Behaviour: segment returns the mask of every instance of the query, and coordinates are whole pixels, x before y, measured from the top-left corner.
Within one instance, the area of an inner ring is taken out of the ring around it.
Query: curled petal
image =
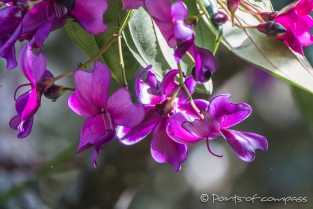
[[[131,99],[131,95],[127,89],[125,88],[120,88],[112,94],[109,98],[107,102],[107,109],[108,111],[111,115],[115,124],[124,126],[129,127],[133,127],[139,124],[143,119],[145,115],[144,105],[138,105],[133,103]]]
[[[153,132],[151,144],[151,154],[152,156],[157,162],[162,163],[168,163],[172,165],[175,171],[179,171],[181,168],[180,164],[185,161],[188,155],[188,150],[187,145],[178,143],[174,141],[167,135],[166,130],[166,120],[164,120],[158,124],[155,128]]]
[[[46,58],[40,51],[37,56],[33,51],[31,46],[27,44],[22,47],[20,54],[20,59],[21,69],[26,78],[31,82],[34,87],[40,80],[43,76],[46,71],[47,61],[46,62]]]
[[[139,142],[140,141],[144,138],[152,131],[156,124],[160,122],[163,119],[159,115],[155,110],[154,108],[147,111],[147,112],[142,122],[136,126],[131,128],[128,128],[123,126],[119,126],[118,125],[116,133],[117,132],[116,136],[121,143],[127,145],[132,145]]]
[[[114,135],[112,136],[111,132],[112,132],[116,133],[112,130],[107,129],[106,125],[105,116],[104,118],[102,113],[93,117],[88,118],[84,123],[82,129],[80,137],[80,141],[78,146],[77,153],[79,153],[89,148],[97,143],[99,147],[100,142],[102,143],[101,144],[105,145],[111,141],[114,137]]]
[[[143,104],[156,104],[162,101],[163,97],[158,90],[157,85],[157,81],[154,73],[149,70],[152,68],[152,65],[149,65],[140,72],[137,77],[135,84],[135,89],[138,100]],[[146,80],[142,80],[141,77],[148,71]]]
[[[171,96],[174,92],[177,87],[178,87],[178,83],[175,80],[175,76],[180,72],[177,69],[169,71],[166,75],[165,75],[161,84],[160,85],[160,89],[159,87],[161,94],[167,96]]]
[[[223,129],[221,132],[226,140],[228,142],[235,152],[240,159],[249,162],[253,161],[255,157],[255,149],[260,149],[263,151],[267,151],[268,147],[268,144],[266,138],[260,135],[254,133],[235,131],[236,130],[232,130]]]
[[[87,100],[87,101],[100,109],[102,108],[106,109],[106,103],[108,96],[108,92],[111,78],[111,74],[109,69],[105,65],[98,61],[97,60],[94,64],[94,69],[91,73],[81,70],[76,70],[74,73],[74,77],[76,85],[77,90],[80,92],[81,96]]]
[[[182,144],[192,144],[197,142],[203,139],[203,138],[194,135],[189,131],[188,131],[181,125],[187,121],[190,121],[190,117],[189,119],[184,113],[180,112],[179,112],[170,117],[170,118],[167,125],[166,130],[167,133],[170,138],[175,141]]]
[[[210,135],[219,131],[220,131],[220,125],[218,121],[214,118],[207,112],[205,111],[201,111],[201,113],[204,117],[204,120],[195,119],[193,122],[187,121],[183,122],[181,125],[182,127],[197,138],[198,138],[198,141],[201,139],[209,138]],[[196,141],[195,142],[191,141],[190,143],[195,143]]]
[[[216,60],[212,53],[206,49],[200,48],[194,45],[190,47],[189,51],[192,57],[194,58],[195,62],[195,67],[192,73],[192,74],[194,78],[197,82],[202,83],[206,82],[210,79],[212,74],[216,71],[216,67],[217,65]]]
[[[26,105],[25,102],[24,104],[25,100],[24,101],[20,103],[21,100],[17,100],[16,105],[17,106],[25,106],[20,114],[21,118],[21,122],[26,121],[30,118],[36,113],[40,106],[41,102],[41,96],[39,93],[37,88],[34,88],[27,92],[28,95]],[[21,107],[17,107],[16,109],[22,109]]]
[[[232,96],[228,94],[222,94],[215,97],[210,101],[209,108],[208,112],[220,122],[222,128],[224,129],[235,125],[247,118],[251,113],[252,109],[248,104],[244,103],[238,103],[236,104],[228,102],[228,99]]]
[[[19,134],[16,136],[19,138],[23,138],[27,137],[30,133],[32,128],[33,122],[33,117],[31,117],[26,121],[23,124],[23,128],[22,132],[19,128],[20,122],[21,122],[20,117],[21,116],[17,115],[10,120],[9,124],[11,128],[15,130],[19,130]]]
[[[92,34],[95,35],[102,33],[107,30],[108,26],[104,24],[103,19],[104,14],[107,10],[109,5],[108,4],[107,0],[89,0],[87,5],[85,0],[76,0],[75,3],[74,9],[70,11],[71,16],[87,31]]]

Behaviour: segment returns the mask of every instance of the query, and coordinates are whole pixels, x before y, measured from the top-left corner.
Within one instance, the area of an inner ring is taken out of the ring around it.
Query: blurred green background
[[[200,95],[208,100],[219,93],[228,93],[232,95],[232,102],[246,102],[251,105],[254,111],[250,117],[233,129],[256,133],[266,136],[270,148],[265,154],[257,149],[255,161],[248,163],[239,160],[225,140],[220,138],[211,142],[211,149],[218,154],[223,154],[222,158],[215,157],[208,152],[204,141],[190,146],[189,157],[183,164],[180,172],[175,172],[170,165],[155,163],[150,155],[150,138],[130,147],[123,146],[116,139],[100,152],[97,169],[93,168],[91,162],[92,149],[77,155],[76,150],[82,125],[85,119],[70,111],[67,104],[68,91],[54,103],[43,97],[42,105],[36,114],[32,132],[26,139],[17,139],[17,132],[10,129],[8,123],[15,113],[13,94],[17,86],[27,82],[18,69],[10,71],[5,70],[5,62],[1,58],[0,85],[1,110],[0,131],[0,208],[17,209],[71,208],[86,209],[114,208],[118,209],[129,208],[143,209],[166,208],[276,208],[312,208],[313,194],[313,111],[312,107],[313,96],[263,72],[240,60],[222,47],[217,52],[218,70],[213,76],[214,90],[211,96]],[[56,75],[75,69],[78,63],[88,60],[81,50],[70,41],[64,29],[53,32],[45,43],[44,52],[48,60],[48,69]],[[256,194],[260,197],[307,197],[307,203],[286,202],[262,202],[258,200],[254,202],[212,202],[213,194],[222,197],[231,197],[235,196],[250,197]],[[69,77],[56,83],[74,88],[73,78]],[[291,1],[273,0],[274,8],[279,9]],[[305,48],[306,56],[313,63],[313,47]],[[200,201],[200,194],[208,194],[211,199],[205,203]]]

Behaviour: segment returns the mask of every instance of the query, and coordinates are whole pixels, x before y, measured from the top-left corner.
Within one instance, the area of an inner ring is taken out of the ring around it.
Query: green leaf
[[[128,24],[123,33],[123,36],[126,43],[133,55],[135,57],[142,67],[146,67],[147,65],[152,64],[153,66],[153,72],[157,75],[158,79],[162,78],[166,72],[175,67],[175,63],[174,58],[171,60],[166,60],[163,54],[159,45],[165,43],[159,43],[156,36],[154,29],[154,25],[150,17],[142,7],[137,10],[135,10]]]
[[[223,28],[223,32],[224,36],[223,43],[225,46],[239,57],[251,63],[281,79],[286,81],[307,91],[313,93],[313,68],[306,59],[306,58],[294,52],[286,46],[283,42],[272,37],[269,37],[261,33],[255,29],[241,29],[236,27],[232,27],[228,21]],[[257,25],[261,22],[257,18],[249,14],[237,10],[236,15],[240,18],[235,21],[245,25]],[[254,4],[263,11],[271,12],[273,9],[269,0],[258,1],[256,0],[249,1]]]
[[[123,33],[124,40],[132,53],[143,68],[152,63],[153,67],[152,70],[161,81],[165,74],[165,73],[172,69],[176,69],[177,65],[174,59],[174,50],[170,48],[159,30],[147,12],[142,8],[135,10],[133,15]],[[200,20],[195,30],[197,34],[196,43],[199,46],[210,50],[213,46],[210,36],[215,37],[213,33],[206,31],[206,26],[203,20]],[[181,64],[183,69],[189,76],[194,65],[186,55]],[[187,3],[189,11],[188,16],[198,15],[198,12],[195,1],[188,1]],[[205,85],[198,85],[196,91],[200,93],[211,93],[212,89],[212,82]]]
[[[108,30],[101,34],[96,36],[94,36],[85,31],[79,24],[71,21],[68,21],[66,25],[66,30],[71,39],[75,43],[90,57],[94,56],[98,52],[100,48],[104,45],[112,38],[113,34],[117,34],[120,24],[123,20],[127,12],[121,10],[121,1],[109,0],[109,4],[110,6],[104,16],[104,23],[109,26]],[[110,46],[110,48],[97,59],[107,65],[110,68],[112,76],[119,84],[123,85],[123,80],[122,73],[121,69],[119,65],[120,62],[117,41]],[[122,43],[122,49],[125,67],[126,74],[126,78],[129,79],[134,75],[140,66],[139,64],[126,45]]]

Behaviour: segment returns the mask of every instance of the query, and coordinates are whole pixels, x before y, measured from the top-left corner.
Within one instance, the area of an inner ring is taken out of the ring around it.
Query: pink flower
[[[76,90],[74,94],[69,97],[68,102],[69,107],[76,113],[87,118],[83,126],[81,133],[77,152],[79,153],[93,146],[95,147],[92,158],[93,160],[94,167],[97,167],[96,159],[101,148],[105,147],[115,136],[116,132],[115,128],[118,125],[130,128],[135,126],[141,122],[145,115],[144,106],[133,104],[131,100],[131,96],[129,92],[126,88],[121,88],[116,91],[109,97],[108,94],[111,77],[110,71],[103,63],[95,61],[94,65],[94,69],[92,72],[88,72],[81,70],[76,70],[74,73],[74,77],[76,85]]]
[[[280,11],[274,21],[279,23],[286,28],[286,32],[282,35],[275,37],[278,39],[283,40],[286,45],[296,52],[301,53],[299,54],[304,55],[302,48],[302,46],[307,46],[313,44],[313,37],[311,33],[310,35],[310,30],[313,25],[313,18],[309,15],[313,8],[313,0],[298,0],[287,6]]]

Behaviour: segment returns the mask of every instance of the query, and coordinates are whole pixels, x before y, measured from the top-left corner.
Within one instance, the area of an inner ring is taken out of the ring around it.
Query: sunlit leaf
[[[94,56],[99,50],[99,49],[109,41],[113,35],[117,33],[121,22],[126,14],[126,12],[121,10],[121,1],[109,0],[109,4],[110,6],[104,16],[104,22],[110,27],[107,31],[100,35],[94,36],[83,30],[79,24],[74,22],[68,21],[66,25],[66,30],[71,39],[90,57]],[[123,85],[122,72],[119,64],[120,64],[118,48],[117,41],[111,45],[111,46],[98,60],[106,64],[110,68],[113,78]],[[126,73],[126,78],[129,79],[133,76],[140,66],[136,59],[124,43],[122,49]]]
[[[236,27],[232,27],[231,23],[227,22],[223,28],[224,37],[223,42],[225,46],[239,57],[250,63],[255,65],[279,78],[284,80],[307,91],[313,93],[313,68],[306,59],[306,58],[288,48],[283,42],[272,37],[269,37],[261,33],[255,29],[241,29]],[[243,25],[257,25],[261,22],[257,18],[249,14],[237,10],[236,14],[239,18],[235,18],[236,22]],[[249,0],[263,11],[271,12],[273,9],[269,0],[258,1],[256,0]]]
[[[135,11],[124,32],[124,38],[130,50],[139,63],[144,67],[150,64],[153,65],[152,71],[156,74],[160,81],[167,72],[172,69],[176,69],[177,65],[173,56],[174,50],[170,48],[157,27],[154,23],[151,18],[143,8],[140,8]],[[196,41],[197,45],[204,48],[211,49],[213,44],[211,36],[215,37],[212,32],[208,31],[203,20],[200,20],[195,30],[197,34]],[[191,70],[194,65],[188,57],[185,57],[181,64],[184,71],[189,75],[190,75]],[[212,84],[211,82],[205,85],[198,85],[196,91],[200,93],[210,93],[212,90]],[[188,16],[198,15],[198,12],[195,1],[188,1],[188,7],[189,11]]]

